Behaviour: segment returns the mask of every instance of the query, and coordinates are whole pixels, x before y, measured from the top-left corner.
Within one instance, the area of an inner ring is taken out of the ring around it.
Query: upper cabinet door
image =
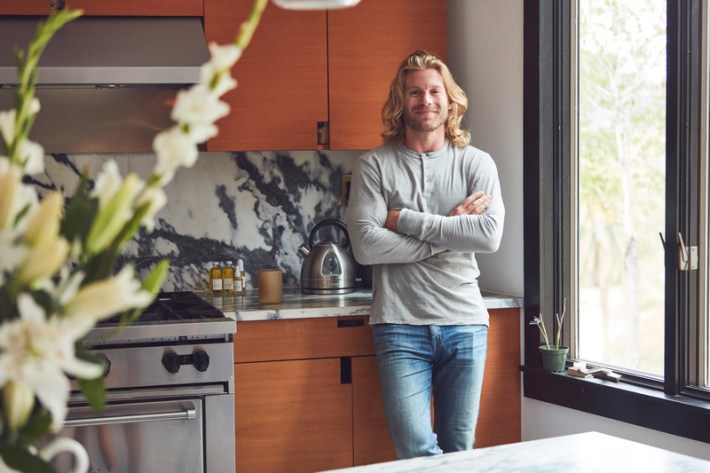
[[[310,150],[318,148],[317,140],[318,122],[328,122],[327,75],[326,13],[321,11],[313,12],[287,11],[269,3],[250,44],[234,68],[233,75],[239,86],[224,96],[231,107],[230,115],[218,122],[219,135],[208,142],[207,149],[213,151],[255,150]],[[252,0],[205,0],[205,28],[207,39],[222,44],[233,41],[240,25],[247,17],[252,5]]]
[[[106,0],[65,0],[66,9],[83,9],[86,16],[203,16],[203,0],[122,0],[117,2]],[[50,0],[0,0],[0,15],[46,15],[50,13]]]
[[[418,49],[434,52],[445,60],[446,48],[446,19],[445,2],[428,0],[364,0],[352,9],[330,11],[328,15],[330,106],[330,149],[367,149],[383,144],[380,135],[382,131],[381,108],[388,96],[390,83],[401,61],[410,53]]]

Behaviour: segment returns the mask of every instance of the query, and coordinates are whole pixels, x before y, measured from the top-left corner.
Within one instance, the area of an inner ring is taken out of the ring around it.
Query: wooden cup
[[[280,303],[282,300],[282,282],[283,274],[281,269],[275,268],[263,268],[258,271],[258,300],[260,304],[269,304]]]

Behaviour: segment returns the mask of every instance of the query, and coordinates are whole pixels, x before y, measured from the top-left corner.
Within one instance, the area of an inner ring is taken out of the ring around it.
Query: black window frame
[[[555,323],[551,315],[560,311],[572,288],[569,196],[571,189],[570,155],[572,134],[571,121],[571,2],[555,0],[526,0],[524,6],[524,153],[525,322],[543,313],[549,328]],[[700,441],[710,443],[710,394],[692,386],[697,383],[689,356],[695,345],[693,327],[697,327],[696,311],[697,272],[678,272],[677,237],[665,237],[665,373],[663,382],[632,373],[625,373],[621,382],[575,378],[562,374],[547,373],[541,369],[539,351],[540,335],[536,326],[525,323],[524,340],[523,393],[526,397]],[[698,235],[698,209],[691,196],[698,191],[698,159],[700,147],[700,80],[702,28],[702,0],[668,0],[667,52],[666,235],[688,235],[686,245],[697,244],[691,235]],[[563,340],[570,340],[572,323],[563,325]]]

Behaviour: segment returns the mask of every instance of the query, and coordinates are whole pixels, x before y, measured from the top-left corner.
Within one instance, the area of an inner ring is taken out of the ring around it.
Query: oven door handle
[[[196,412],[195,408],[188,408],[183,410],[175,412],[150,413],[142,414],[134,414],[115,416],[95,417],[76,419],[66,419],[62,427],[68,428],[73,427],[82,427],[100,425],[120,424],[144,422],[149,422],[171,420],[192,420],[196,418]]]

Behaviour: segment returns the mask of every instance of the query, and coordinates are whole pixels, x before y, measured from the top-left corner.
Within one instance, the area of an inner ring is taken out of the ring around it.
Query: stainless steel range
[[[193,292],[162,293],[133,325],[117,331],[117,320],[109,320],[94,329],[87,340],[93,344],[95,352],[107,359],[108,367],[105,379],[107,402],[103,412],[96,413],[86,404],[80,392],[72,392],[68,417],[59,435],[75,438],[85,446],[89,454],[92,473],[116,472],[137,473],[222,473],[235,471],[234,440],[233,336],[237,324]],[[58,457],[54,464],[59,472],[70,471],[71,466],[60,462],[69,460]]]

